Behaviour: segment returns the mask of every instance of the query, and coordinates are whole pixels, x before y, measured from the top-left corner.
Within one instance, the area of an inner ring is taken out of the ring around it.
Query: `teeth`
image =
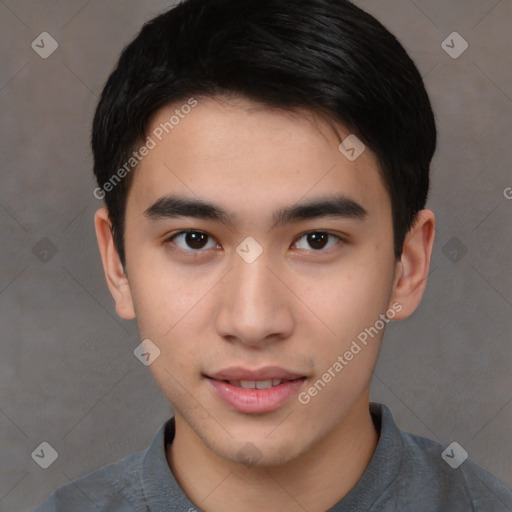
[[[272,380],[267,380],[263,381],[257,381],[256,384],[256,388],[259,389],[267,389],[272,387]]]
[[[257,381],[230,381],[230,384],[234,386],[239,387],[246,389],[267,389],[271,387],[280,385],[284,381],[277,379],[267,379],[269,380]]]

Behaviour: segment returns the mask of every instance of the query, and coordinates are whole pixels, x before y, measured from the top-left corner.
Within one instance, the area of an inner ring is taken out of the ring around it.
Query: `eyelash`
[[[309,249],[315,253],[324,253],[341,242],[342,243],[346,241],[343,238],[327,231],[315,230],[305,232],[298,236],[294,244],[303,238],[311,234],[325,234],[338,240],[338,242],[332,246],[325,249]],[[172,244],[176,246],[174,241],[177,237],[193,233],[196,233],[206,235],[209,239],[213,239],[213,237],[207,233],[203,231],[189,229],[191,230],[183,230],[175,233],[171,235],[171,236],[164,240],[164,244]],[[205,252],[208,249],[183,249],[179,247],[171,249],[175,251],[180,251],[184,253],[189,253],[195,256]]]

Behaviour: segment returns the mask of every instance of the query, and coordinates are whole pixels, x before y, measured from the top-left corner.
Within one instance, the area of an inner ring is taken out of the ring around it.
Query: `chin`
[[[228,446],[216,447],[216,454],[234,463],[256,468],[269,468],[283,465],[290,462],[300,456],[308,448],[299,446],[296,439],[290,442],[284,439],[277,439],[272,441],[261,436],[252,438],[248,436],[243,436],[240,441],[234,438],[232,443]]]

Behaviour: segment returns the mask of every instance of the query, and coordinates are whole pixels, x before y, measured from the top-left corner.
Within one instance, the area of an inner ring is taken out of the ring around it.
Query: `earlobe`
[[[106,208],[100,208],[96,213],[94,218],[97,241],[102,261],[108,287],[115,302],[117,314],[122,318],[129,320],[135,318],[135,314],[129,282],[115,246],[112,232],[110,219]]]
[[[400,319],[406,318],[412,314],[418,306],[425,290],[428,276],[435,231],[435,218],[433,212],[429,210],[420,210],[414,224],[406,236],[400,260],[397,262],[391,303],[399,302],[402,308],[395,318]]]

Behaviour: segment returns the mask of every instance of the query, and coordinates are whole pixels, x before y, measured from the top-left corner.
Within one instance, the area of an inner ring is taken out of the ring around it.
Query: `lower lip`
[[[234,386],[224,381],[207,378],[207,380],[217,396],[231,408],[237,412],[253,414],[269,412],[277,409],[290,398],[298,393],[305,380],[304,378],[284,382],[280,385],[265,389],[247,389]]]

